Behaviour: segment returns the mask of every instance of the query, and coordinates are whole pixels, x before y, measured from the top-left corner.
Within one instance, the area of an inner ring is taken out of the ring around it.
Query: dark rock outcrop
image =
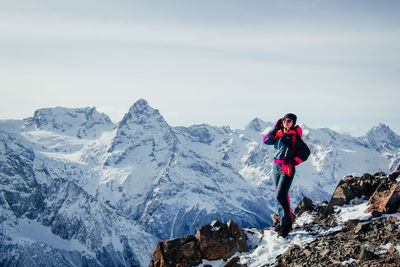
[[[206,225],[199,227],[196,234],[196,238],[200,241],[200,249],[202,253],[204,259],[212,260],[221,259],[227,260],[230,257],[237,252],[243,252],[248,251],[247,241],[246,243],[247,238],[243,231],[237,224],[230,220],[226,225],[219,222],[220,221],[215,221],[210,225]]]
[[[386,213],[393,213],[400,212],[400,183],[394,183],[389,181],[385,183],[383,181],[375,192],[370,198],[368,203],[372,205],[365,211],[368,213],[374,212],[379,214]]]
[[[199,243],[195,236],[191,235],[185,237],[166,240],[159,242],[157,246],[152,255],[154,259],[150,264],[150,266],[194,266],[200,264],[202,261],[202,255],[199,247]]]
[[[296,216],[298,216],[302,214],[303,212],[313,210],[314,206],[314,205],[311,199],[307,197],[304,197],[297,205],[294,212]]]
[[[195,266],[202,263],[202,259],[213,260],[222,259],[226,260],[233,256],[236,252],[245,252],[249,251],[247,243],[247,237],[242,229],[237,224],[232,221],[230,221],[226,224],[214,220],[210,225],[206,225],[198,227],[196,235],[192,235],[184,237],[161,241],[158,244],[152,255],[154,260],[150,261],[150,267],[175,266]],[[228,266],[240,266],[237,261],[233,261],[233,259],[227,264],[231,264]]]
[[[388,180],[390,178],[381,178],[383,173],[377,173],[374,177],[370,174],[365,174],[361,177],[347,176],[345,179],[340,181],[333,194],[324,212],[325,217],[332,213],[334,206],[342,206],[346,204],[349,204],[352,199],[364,197],[368,199],[370,198],[379,186],[380,184],[386,182],[381,179]]]

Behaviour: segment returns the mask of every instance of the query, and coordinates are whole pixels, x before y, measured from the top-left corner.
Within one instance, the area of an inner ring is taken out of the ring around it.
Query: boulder
[[[395,171],[388,176],[390,180],[391,179],[392,181],[396,181],[396,180],[400,175],[400,164]]]
[[[149,267],[168,267],[177,266],[182,267],[199,265],[203,259],[211,260],[224,259],[225,261],[238,252],[248,252],[247,237],[243,230],[235,223],[231,220],[226,224],[214,220],[210,225],[205,225],[198,228],[196,235],[190,235],[185,237],[172,239],[159,242],[152,255],[154,259],[150,262]],[[242,266],[236,258],[236,262],[233,258],[228,264],[228,266]]]
[[[312,210],[314,209],[314,205],[311,199],[307,197],[303,197],[303,198],[297,205],[294,212],[296,216],[298,216],[302,214],[303,212]]]
[[[200,264],[202,261],[202,257],[198,241],[193,235],[184,237],[166,240],[159,242],[157,246],[152,255],[154,259],[149,266],[161,267],[172,266],[194,266]]]
[[[195,236],[200,243],[200,249],[202,253],[203,258],[209,260],[213,260],[222,259],[226,260],[237,252],[245,252],[249,251],[247,243],[247,238],[245,234],[241,228],[235,223],[233,221],[229,221],[228,224],[223,224],[215,220],[211,225],[205,225],[198,228]]]
[[[373,212],[384,213],[393,213],[400,212],[400,182],[397,183],[389,182],[387,183],[381,183],[381,184],[370,198],[368,203],[370,204],[369,208],[364,212],[369,213]]]
[[[374,193],[376,189],[383,180],[388,180],[388,178],[383,178],[380,176],[384,173],[376,173],[377,176],[373,176],[367,173],[360,177],[347,176],[344,180],[340,181],[333,194],[330,201],[327,206],[323,213],[325,217],[332,213],[335,206],[342,206],[349,203],[355,198],[359,198],[363,197],[369,198]]]

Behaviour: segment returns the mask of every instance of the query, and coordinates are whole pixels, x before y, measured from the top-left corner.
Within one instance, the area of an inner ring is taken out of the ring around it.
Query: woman
[[[280,225],[278,228],[278,234],[285,238],[292,229],[292,223],[293,217],[291,212],[290,203],[288,192],[293,180],[295,172],[295,166],[305,161],[310,156],[310,151],[308,147],[302,140],[302,129],[296,124],[297,118],[296,114],[288,113],[283,118],[278,120],[274,127],[264,138],[264,143],[268,145],[274,145],[274,166],[273,173],[275,185],[277,190],[276,197],[278,201],[278,210],[280,217]]]

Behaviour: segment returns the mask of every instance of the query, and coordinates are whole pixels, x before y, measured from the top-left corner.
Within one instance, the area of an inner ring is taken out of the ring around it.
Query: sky
[[[110,116],[114,122],[120,121],[131,105],[140,99],[146,99],[151,107],[158,109],[168,123],[173,126],[186,126],[205,123],[217,126],[229,126],[234,129],[243,128],[256,117],[266,121],[274,122],[288,112],[298,115],[298,122],[313,128],[328,128],[358,137],[380,123],[384,123],[400,135],[400,114],[399,109],[400,89],[400,1],[342,0],[269,1],[244,0],[165,0],[161,1],[103,0],[68,1],[50,0],[0,0],[0,119],[19,119],[31,117],[36,109],[60,106],[73,108],[94,107]]]

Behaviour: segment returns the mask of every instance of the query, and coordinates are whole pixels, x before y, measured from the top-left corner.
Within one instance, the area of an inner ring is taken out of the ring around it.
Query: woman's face
[[[284,119],[283,120],[283,126],[288,129],[292,127],[293,125],[293,120],[289,119],[291,118],[286,118]]]

